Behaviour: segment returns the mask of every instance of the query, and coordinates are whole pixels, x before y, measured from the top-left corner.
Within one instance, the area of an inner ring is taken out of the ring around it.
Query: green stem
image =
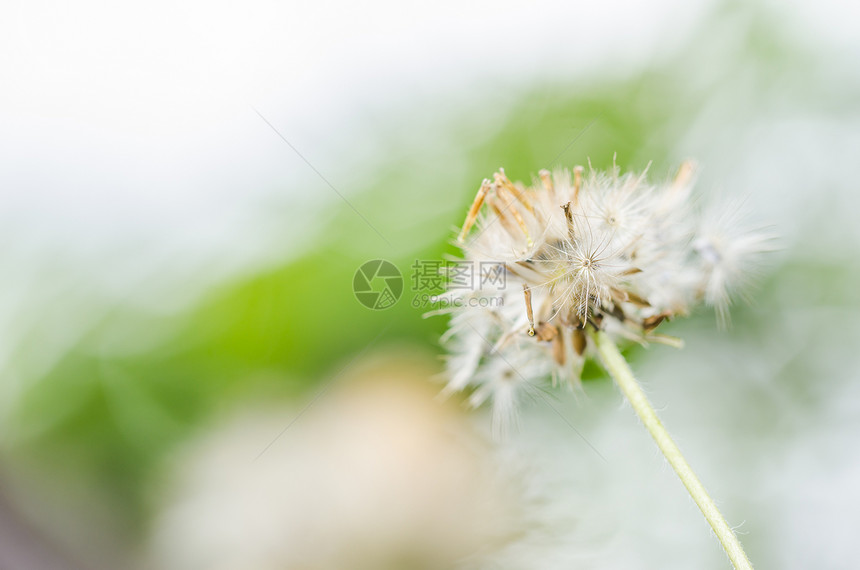
[[[737,570],[752,570],[752,565],[743,550],[742,546],[700,481],[663,425],[639,384],[636,380],[629,366],[613,341],[604,332],[598,331],[591,334],[603,365],[614,379],[672,467],[702,512]]]

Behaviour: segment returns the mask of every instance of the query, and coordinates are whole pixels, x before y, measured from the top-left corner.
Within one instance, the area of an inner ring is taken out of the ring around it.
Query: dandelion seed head
[[[591,351],[585,330],[598,327],[618,340],[679,345],[680,341],[655,332],[663,321],[688,314],[697,304],[713,305],[721,324],[726,324],[731,300],[744,288],[770,241],[765,233],[745,230],[737,205],[700,212],[693,205],[693,163],[683,163],[674,179],[649,184],[646,172],[621,174],[617,168],[607,173],[584,169],[541,171],[529,186],[509,180],[503,169],[482,184],[458,238],[466,262],[502,264],[507,282],[503,290],[451,288],[448,299],[495,299],[496,303],[450,303],[451,325],[443,340],[450,352],[447,361],[449,382],[445,392],[470,391],[470,405],[492,404],[494,430],[501,433],[516,422],[516,408],[532,393],[549,383],[578,386],[582,366]]]

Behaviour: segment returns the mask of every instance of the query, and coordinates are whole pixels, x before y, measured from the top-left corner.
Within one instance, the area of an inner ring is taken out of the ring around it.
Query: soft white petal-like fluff
[[[452,288],[442,299],[451,315],[450,329],[442,339],[451,352],[448,360],[449,382],[445,392],[471,390],[471,405],[492,404],[494,431],[503,432],[516,421],[516,410],[522,399],[540,394],[543,382],[576,384],[589,349],[585,328],[600,328],[617,337],[642,342],[667,340],[652,332],[663,320],[686,314],[700,301],[714,306],[721,321],[725,321],[731,294],[745,281],[758,254],[768,249],[766,235],[741,230],[736,209],[702,215],[691,206],[692,163],[684,163],[674,180],[654,185],[645,181],[645,174],[591,173],[584,177],[581,166],[573,170],[541,171],[531,187],[510,181],[502,170],[483,183],[459,236],[465,262],[478,266],[498,264],[505,277],[504,286],[479,284],[476,288]]]

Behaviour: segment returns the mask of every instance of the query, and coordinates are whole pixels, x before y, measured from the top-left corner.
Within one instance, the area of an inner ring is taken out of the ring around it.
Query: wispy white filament
[[[450,287],[443,312],[451,312],[450,329],[443,339],[449,349],[447,393],[471,389],[470,403],[476,406],[489,402],[494,408],[494,425],[500,433],[516,420],[516,408],[542,382],[577,384],[585,359],[594,353],[585,330],[602,330],[615,340],[624,339],[642,343],[661,342],[677,346],[681,342],[655,332],[662,321],[687,314],[700,302],[714,306],[721,323],[726,323],[731,296],[746,280],[758,254],[767,249],[767,235],[743,230],[737,208],[697,210],[692,203],[693,163],[684,163],[674,179],[657,184],[647,182],[645,173],[620,175],[617,169],[606,173],[572,170],[542,171],[530,186],[510,181],[502,170],[482,185],[460,234],[464,260],[475,266],[495,262],[504,267],[505,285],[477,283],[475,287]],[[491,300],[496,302],[468,303],[468,299]]]

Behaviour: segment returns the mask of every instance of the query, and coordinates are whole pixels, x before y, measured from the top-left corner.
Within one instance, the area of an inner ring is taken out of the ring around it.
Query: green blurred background
[[[445,317],[424,318],[411,304],[410,269],[415,260],[438,260],[457,253],[450,242],[481,180],[502,165],[511,179],[528,181],[539,168],[590,163],[599,170],[611,167],[614,155],[623,171],[648,169],[653,180],[669,176],[684,157],[700,159],[702,195],[745,196],[753,224],[768,225],[781,235],[781,249],[761,271],[751,305],[736,306],[731,331],[719,332],[707,310],[669,326],[689,344],[680,354],[660,349],[629,353],[666,418],[733,521],[746,520],[742,539],[761,568],[849,568],[859,552],[847,529],[860,525],[857,360],[857,135],[860,93],[855,56],[804,34],[802,10],[730,2],[714,4],[681,36],[672,35],[653,56],[631,63],[534,74],[520,73],[517,61],[506,77],[454,85],[444,94],[414,87],[350,107],[346,127],[335,121],[315,137],[270,99],[257,108],[327,179],[323,180],[247,107],[237,115],[272,159],[300,175],[249,180],[263,188],[249,204],[239,229],[224,230],[227,251],[189,260],[187,256],[143,258],[149,269],[104,291],[89,278],[118,258],[134,261],[134,246],[83,261],[48,248],[11,247],[3,269],[21,275],[7,321],[0,449],[4,527],[29,538],[18,545],[53,552],[67,567],[128,568],[147,558],[148,540],[161,508],[177,450],[209,431],[226,414],[254,402],[305,402],[361,357],[408,345],[437,356]],[[609,471],[646,470],[639,482],[665,481],[665,490],[627,481],[630,494],[682,495],[644,438],[629,442],[637,427],[606,378],[589,369],[582,401],[560,391],[557,405],[609,458]],[[687,536],[647,521],[647,500],[627,524],[629,557],[597,558],[582,567],[691,567],[690,558],[663,554]],[[406,291],[395,308],[374,312],[358,304],[351,291],[353,273],[364,262],[378,257],[394,262],[406,276]],[[520,440],[537,447],[570,444],[579,455],[591,453],[568,431],[550,445],[540,431],[552,412],[538,405],[528,411]],[[254,232],[262,236],[245,264],[241,246],[230,252],[231,232]],[[694,567],[727,568],[699,525],[706,550]],[[695,521],[681,496],[660,514]],[[618,501],[618,489],[595,487],[590,500],[605,493]],[[19,227],[9,224],[3,240],[14,245]],[[617,50],[636,52],[621,36]],[[539,41],[540,32],[530,29],[524,41]],[[27,231],[51,233],[51,215],[43,227]],[[248,449],[249,461],[270,442]],[[325,145],[343,126],[343,140]]]

